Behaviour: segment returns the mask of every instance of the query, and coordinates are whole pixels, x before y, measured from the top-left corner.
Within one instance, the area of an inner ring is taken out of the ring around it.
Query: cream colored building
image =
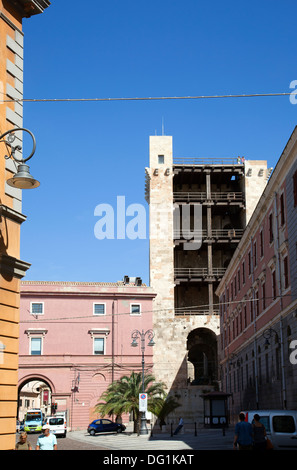
[[[166,383],[169,392],[178,396],[182,405],[170,419],[182,416],[187,423],[201,420],[203,410],[202,391],[220,389],[217,353],[220,329],[218,302],[215,291],[241,238],[244,229],[265,187],[271,171],[267,169],[267,161],[243,161],[237,158],[221,159],[173,158],[172,136],[150,136],[149,157],[149,167],[145,169],[146,177],[146,199],[149,205],[150,226],[150,285],[157,294],[154,302],[153,325],[155,334],[154,361],[154,373],[157,379]]]

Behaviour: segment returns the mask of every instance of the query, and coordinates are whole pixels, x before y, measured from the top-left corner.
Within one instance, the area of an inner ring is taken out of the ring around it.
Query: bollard
[[[195,431],[194,435],[197,436],[197,424],[195,421]]]

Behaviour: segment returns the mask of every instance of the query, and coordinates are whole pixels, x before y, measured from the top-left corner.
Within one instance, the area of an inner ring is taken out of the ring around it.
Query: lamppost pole
[[[148,336],[149,341],[147,345],[147,346],[151,347],[155,344],[153,340],[154,336],[154,331],[150,329],[146,331],[142,330],[141,332],[138,330],[134,330],[131,335],[132,341],[131,345],[132,347],[136,347],[138,346],[137,339],[141,338],[140,339],[141,343],[142,363],[142,393],[145,393],[144,380],[144,374],[145,360],[144,356],[145,350],[145,337]],[[141,411],[141,420],[140,435],[144,435],[148,434],[148,430],[146,424],[146,413],[145,411]]]

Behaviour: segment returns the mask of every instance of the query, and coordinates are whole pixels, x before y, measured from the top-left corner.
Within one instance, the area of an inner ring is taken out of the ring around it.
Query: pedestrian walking
[[[184,423],[182,418],[180,416],[179,421],[179,423],[175,431],[174,430],[174,435],[177,435],[180,431],[182,428]]]
[[[27,439],[27,433],[25,432],[23,432],[20,434],[19,441],[16,443],[15,450],[32,450],[32,447],[30,443]]]
[[[236,424],[235,429],[233,448],[236,449],[237,445],[238,445],[239,450],[252,450],[253,448],[253,430],[252,425],[248,422],[245,421],[245,414],[240,412],[239,417],[239,422]]]
[[[254,448],[256,450],[266,450],[266,431],[265,427],[260,421],[260,417],[257,413],[254,416],[254,422],[252,426],[253,428]]]
[[[50,434],[50,429],[49,425],[44,425],[42,428],[43,435],[39,436],[37,441],[36,450],[57,450],[57,440],[55,435],[51,433]]]

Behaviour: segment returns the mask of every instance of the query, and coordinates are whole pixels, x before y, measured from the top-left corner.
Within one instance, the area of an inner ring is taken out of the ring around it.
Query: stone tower
[[[146,170],[146,199],[149,205],[150,226],[150,285],[157,294],[154,302],[153,325],[155,336],[154,357],[154,373],[157,380],[165,382],[170,393],[177,396],[182,406],[175,412],[188,420],[199,420],[202,416],[203,404],[200,395],[202,390],[220,388],[217,355],[219,332],[218,300],[214,294],[217,286],[224,273],[252,213],[265,187],[269,174],[266,161],[245,161],[236,158],[224,159],[173,158],[172,136],[150,136],[149,147],[149,166]]]

